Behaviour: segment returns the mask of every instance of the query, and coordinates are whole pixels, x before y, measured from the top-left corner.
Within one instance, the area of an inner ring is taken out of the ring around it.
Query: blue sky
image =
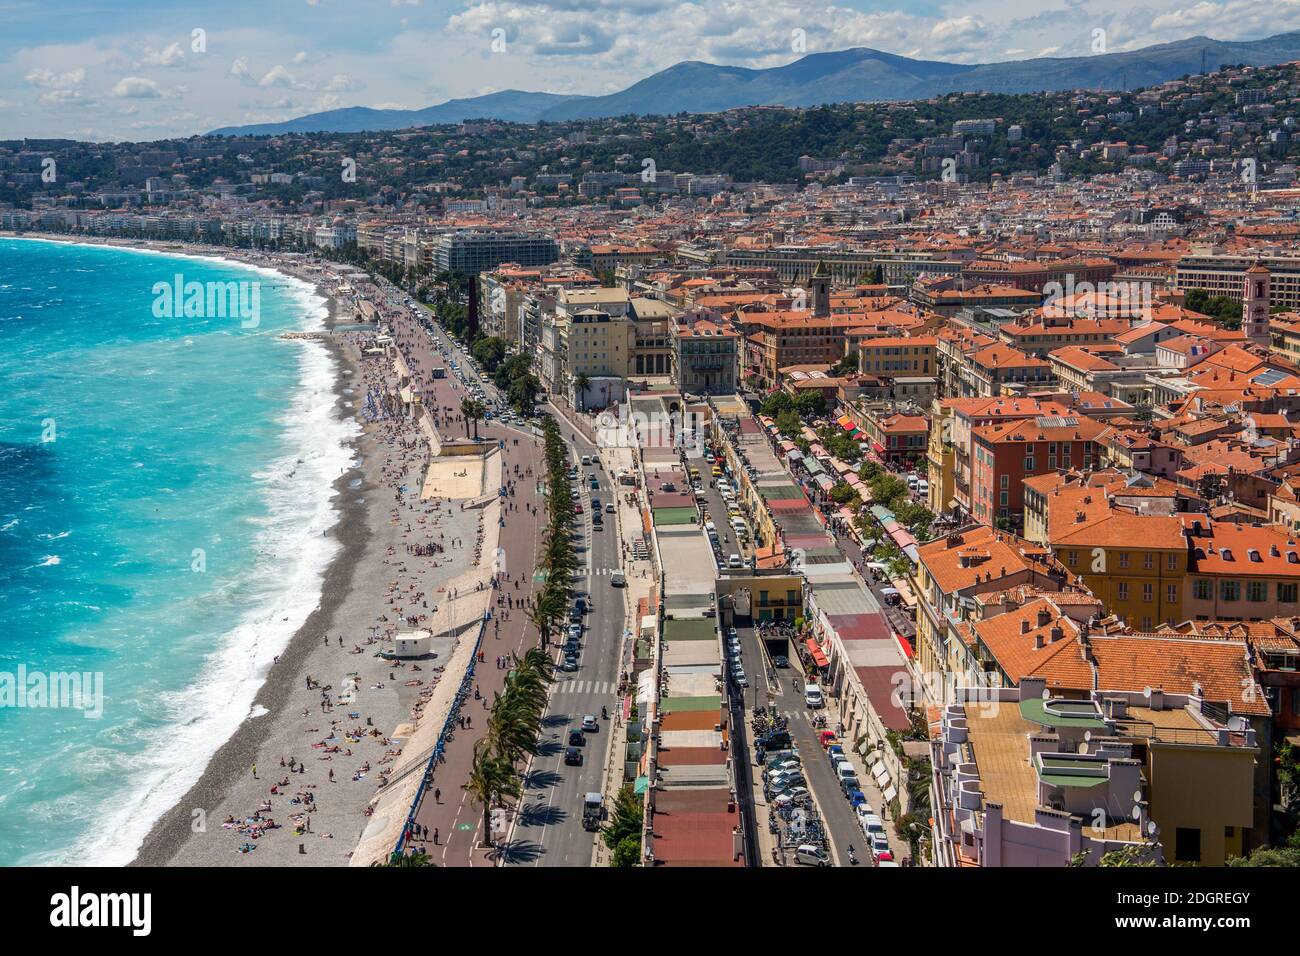
[[[0,138],[31,136],[148,140],[195,133],[224,125],[280,120],[315,111],[353,105],[415,108],[508,88],[584,93],[610,92],[685,59],[768,68],[812,52],[867,46],[913,57],[969,62],[1090,54],[1095,29],[1106,30],[1107,50],[1118,51],[1203,33],[1221,39],[1252,39],[1300,27],[1300,0],[1039,0],[944,2],[937,0],[396,0],[229,0],[220,2],[0,0]]]

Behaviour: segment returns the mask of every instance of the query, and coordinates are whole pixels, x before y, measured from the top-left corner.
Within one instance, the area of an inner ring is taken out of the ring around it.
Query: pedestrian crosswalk
[[[616,686],[614,682],[608,681],[571,679],[560,678],[553,687],[555,695],[566,694],[586,694],[605,695],[613,693]]]

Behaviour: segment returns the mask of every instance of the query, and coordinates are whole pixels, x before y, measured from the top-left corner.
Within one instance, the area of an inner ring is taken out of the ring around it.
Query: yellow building
[[[1174,516],[1134,514],[1108,511],[1100,517],[1092,517],[1087,510],[1080,510],[1083,520],[1049,529],[1049,544],[1058,560],[1079,576],[1110,612],[1122,618],[1129,626],[1146,631],[1183,620],[1183,607],[1188,569],[1188,548],[1181,521]]]
[[[883,378],[914,376],[931,376],[935,375],[937,342],[935,336],[917,336],[911,337],[890,336],[864,339],[859,343],[859,368],[861,372]]]

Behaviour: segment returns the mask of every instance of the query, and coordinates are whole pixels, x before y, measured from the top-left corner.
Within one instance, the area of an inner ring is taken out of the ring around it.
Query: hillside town
[[[12,234],[151,241],[163,248],[217,247],[321,272],[386,350],[417,314],[451,375],[481,401],[466,413],[507,431],[550,415],[569,445],[579,522],[590,539],[609,513],[609,577],[587,583],[630,611],[611,624],[610,673],[588,705],[612,713],[607,805],[635,803],[644,820],[591,859],[619,865],[840,865],[966,867],[1262,863],[1300,855],[1300,201],[1293,138],[1300,109],[1300,66],[1222,68],[1144,90],[1016,96],[960,94],[929,101],[525,125],[483,121],[386,133],[208,137],[144,144],[0,143],[0,229]],[[826,127],[827,150],[759,163],[748,155],[718,158],[730,136],[744,152],[777,120]],[[504,823],[493,865],[507,865],[519,819]],[[593,838],[574,807],[572,844],[590,853]]]

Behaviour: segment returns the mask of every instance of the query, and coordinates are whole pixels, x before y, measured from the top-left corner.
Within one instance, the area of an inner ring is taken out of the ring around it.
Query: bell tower
[[[1249,340],[1267,346],[1269,339],[1270,271],[1258,261],[1245,274],[1242,302],[1242,329]]]
[[[830,293],[831,277],[823,261],[819,260],[810,278],[810,283],[812,294],[812,313],[814,317],[829,317],[831,313],[830,306]]]

